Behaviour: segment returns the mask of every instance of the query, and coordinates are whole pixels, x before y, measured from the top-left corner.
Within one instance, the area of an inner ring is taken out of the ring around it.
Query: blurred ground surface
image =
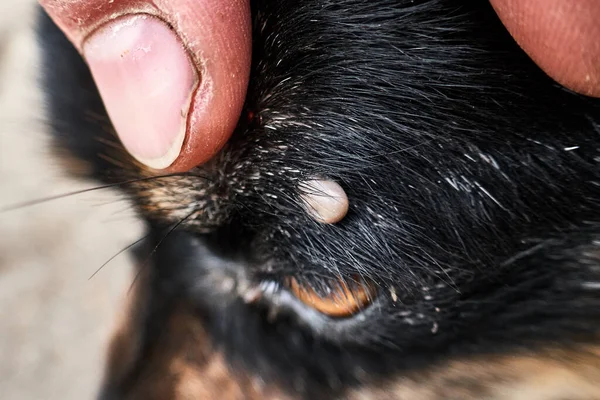
[[[24,209],[0,214],[0,398],[9,400],[92,399],[102,376],[105,346],[118,316],[120,302],[131,282],[127,256],[120,256],[89,282],[88,277],[108,258],[140,235],[139,227],[127,205],[113,194],[104,192],[72,197]],[[40,94],[36,88],[37,56],[32,27],[33,15],[32,0],[0,0],[0,206],[91,186],[91,182],[74,182],[61,176],[57,166],[49,156]]]

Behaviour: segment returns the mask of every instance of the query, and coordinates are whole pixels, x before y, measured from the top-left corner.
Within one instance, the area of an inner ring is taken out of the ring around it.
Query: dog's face
[[[117,142],[85,64],[45,15],[40,21],[50,119],[59,145],[83,174],[123,188],[149,226],[150,235],[137,251],[139,274],[129,320],[115,338],[104,393],[107,399],[268,398],[434,399],[501,398],[600,398],[600,346],[600,255],[598,214],[600,210],[600,102],[570,93],[546,77],[514,43],[486,2],[377,0],[264,0],[253,3],[254,59],[246,110],[230,143],[214,160],[183,175],[159,176],[136,163]],[[309,217],[303,200],[313,179],[333,180],[343,187],[351,204],[347,215],[339,224],[324,225]]]

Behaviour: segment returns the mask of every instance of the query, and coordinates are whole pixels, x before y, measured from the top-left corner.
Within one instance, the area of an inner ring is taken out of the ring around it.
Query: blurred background
[[[102,191],[76,196],[72,196],[38,205],[0,213],[0,398],[13,400],[62,399],[93,399],[104,371],[105,350],[112,331],[118,322],[123,300],[132,281],[128,255],[118,256],[93,278],[89,279],[96,269],[117,252],[141,236],[140,227],[127,203],[112,193]],[[35,2],[31,0],[0,0],[0,209],[9,205],[94,186],[94,182],[79,182],[66,178],[50,154],[41,94],[36,81],[39,68],[34,30],[35,18]]]

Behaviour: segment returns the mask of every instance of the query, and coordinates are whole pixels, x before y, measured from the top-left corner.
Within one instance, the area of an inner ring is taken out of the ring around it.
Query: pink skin
[[[125,147],[140,161],[148,167],[169,172],[186,171],[210,159],[226,142],[235,128],[242,109],[248,84],[251,56],[251,28],[249,0],[39,0],[42,5],[71,41],[87,59],[109,114]]]
[[[490,0],[500,18],[517,42],[548,75],[567,88],[589,96],[600,97],[600,0]]]
[[[187,118],[192,95],[198,86],[198,76],[177,36],[159,19],[146,15],[138,15],[120,18],[102,27],[83,44],[84,53],[101,94],[107,106],[108,113],[124,145],[132,155],[144,164],[155,169],[165,169],[177,158],[185,136],[187,125]]]

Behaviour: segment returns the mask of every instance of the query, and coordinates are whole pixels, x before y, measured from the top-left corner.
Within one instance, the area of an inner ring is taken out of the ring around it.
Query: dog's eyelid
[[[295,278],[289,278],[286,285],[289,290],[299,301],[321,313],[330,317],[339,318],[349,317],[358,313],[370,305],[375,299],[377,295],[377,291],[374,284],[365,280],[358,280],[355,282],[349,283],[342,281],[332,283],[329,287],[328,294],[324,295],[319,293],[314,289],[300,283]]]

